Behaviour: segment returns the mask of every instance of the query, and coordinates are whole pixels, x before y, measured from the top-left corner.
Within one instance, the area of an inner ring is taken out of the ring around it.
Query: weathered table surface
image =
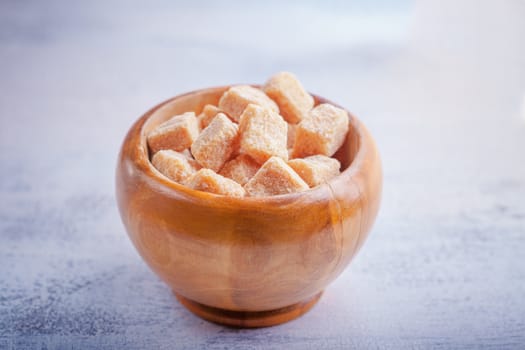
[[[384,0],[374,4],[313,1],[283,5],[276,1],[247,5],[240,1],[194,5],[167,2],[142,4],[126,2],[20,2],[0,1],[0,348],[118,348],[266,348],[309,349],[334,348],[525,348],[525,20],[524,1],[467,1],[405,2],[393,8]],[[126,236],[116,208],[114,194],[114,169],[119,145],[131,123],[149,107],[169,97],[193,89],[236,82],[261,82],[277,70],[295,71],[309,90],[332,99],[360,116],[376,138],[382,154],[385,174],[383,206],[370,238],[348,269],[328,288],[319,304],[302,318],[281,326],[256,330],[235,330],[212,324],[195,317],[178,304],[167,287],[145,266]]]

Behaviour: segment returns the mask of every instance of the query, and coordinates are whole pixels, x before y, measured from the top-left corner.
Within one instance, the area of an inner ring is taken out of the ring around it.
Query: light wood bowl
[[[329,182],[304,192],[263,198],[233,198],[192,190],[169,180],[157,171],[150,162],[146,140],[147,133],[160,123],[176,114],[188,111],[199,113],[206,103],[216,104],[227,86],[196,91],[175,97],[151,109],[132,126],[123,143],[119,156],[116,174],[116,193],[122,220],[135,247],[152,270],[170,286],[181,303],[192,312],[210,321],[240,327],[255,327],[270,326],[291,320],[305,313],[316,303],[325,287],[339,275],[355,255],[367,237],[379,208],[382,184],[380,157],[372,137],[360,121],[349,113],[350,129],[346,141],[335,155],[342,164],[343,173]],[[314,95],[316,104],[329,101]]]

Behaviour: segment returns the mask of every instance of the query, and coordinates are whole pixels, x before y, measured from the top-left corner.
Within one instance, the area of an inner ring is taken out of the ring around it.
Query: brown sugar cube
[[[193,156],[202,166],[213,170],[217,172],[221,169],[225,162],[229,160],[238,142],[238,126],[222,113],[219,113],[205,129],[201,133],[191,146],[191,152]]]
[[[183,154],[170,150],[159,150],[152,158],[152,164],[157,170],[170,179],[181,184],[190,176],[197,171],[200,167],[196,161],[190,159]]]
[[[220,174],[235,181],[241,185],[246,184],[255,174],[260,167],[258,163],[253,160],[252,158],[245,154],[242,154],[237,157],[227,162],[221,170]]]
[[[299,158],[319,154],[331,156],[339,149],[345,140],[348,129],[348,115],[346,111],[329,104],[320,104],[309,112],[308,114],[297,126],[293,150],[293,158]]]
[[[249,104],[246,108],[241,117],[239,126],[240,138],[240,153],[247,154],[260,164],[262,164],[272,156],[277,156],[288,160],[287,143],[287,123],[283,120],[281,116],[273,111],[254,104]]]
[[[209,104],[208,104],[206,105],[205,105],[201,113],[197,117],[201,130],[206,128],[208,126],[218,113],[221,113],[221,110],[217,107],[213,105]]]
[[[246,194],[244,188],[236,182],[220,175],[209,169],[200,169],[187,180],[185,184],[189,187],[196,190],[217,194],[236,197],[242,197]]]
[[[340,163],[337,159],[321,155],[316,155],[300,159],[295,159],[291,160],[287,163],[310,187],[314,187],[338,175],[339,175]]]
[[[262,90],[246,85],[240,85],[232,87],[224,93],[218,103],[218,107],[230,116],[234,121],[239,122],[240,117],[246,107],[250,104],[256,104],[271,110],[279,114],[279,109],[276,103],[265,94]]]
[[[292,73],[286,72],[280,72],[271,77],[266,83],[263,88],[264,92],[278,104],[281,114],[288,123],[299,123],[305,116],[314,106],[314,99],[303,87],[297,78]]]
[[[160,125],[147,135],[147,142],[152,154],[154,154],[163,149],[171,149],[175,151],[182,151],[190,147],[199,134],[198,122],[194,112],[189,112],[175,116]]]
[[[304,182],[298,174],[279,157],[271,157],[244,186],[245,189],[250,196],[259,197],[284,194],[302,191],[309,189],[308,185]]]

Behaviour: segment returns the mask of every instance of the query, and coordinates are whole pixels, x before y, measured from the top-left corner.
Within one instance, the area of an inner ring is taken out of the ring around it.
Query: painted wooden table
[[[314,1],[284,5],[273,1],[248,6],[239,1],[211,4],[103,2],[93,3],[0,1],[0,349],[180,348],[184,349],[263,348],[311,349],[332,348],[525,348],[525,24],[525,7],[522,1],[481,2],[448,0],[432,2],[402,2],[394,7],[386,1],[344,3]],[[114,172],[119,145],[131,123],[151,106],[174,95],[194,89],[236,82],[261,82],[280,69],[294,71],[309,90],[336,101],[358,115],[375,136],[382,155],[385,175],[383,205],[369,240],[347,270],[327,289],[320,302],[305,316],[282,326],[253,330],[230,329],[203,321],[189,313],[177,302],[168,288],[146,267],[128,240],[117,212],[114,194]]]

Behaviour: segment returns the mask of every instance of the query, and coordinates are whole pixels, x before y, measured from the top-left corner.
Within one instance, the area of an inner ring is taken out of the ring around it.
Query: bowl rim
[[[261,87],[255,84],[230,84],[193,90],[170,98],[154,106],[136,120],[129,130],[123,142],[119,156],[119,165],[126,157],[133,162],[133,168],[139,171],[144,181],[149,185],[165,195],[176,198],[184,197],[186,200],[203,203],[204,205],[220,207],[224,204],[252,209],[257,208],[261,209],[261,205],[268,207],[281,206],[299,201],[304,202],[319,201],[326,197],[327,190],[330,197],[335,197],[334,188],[330,185],[335,181],[345,178],[355,185],[353,179],[362,169],[367,150],[363,146],[365,142],[365,138],[369,136],[362,122],[345,108],[325,98],[315,94],[311,94],[317,105],[324,103],[329,103],[346,111],[349,119],[349,123],[355,130],[357,141],[357,150],[351,163],[337,176],[322,184],[304,191],[285,194],[261,197],[235,197],[216,194],[192,189],[169,179],[155,168],[151,162],[144,129],[148,121],[158,110],[176,100],[193,94],[224,90],[237,85],[250,85],[256,87]],[[132,153],[125,154],[129,146]]]

